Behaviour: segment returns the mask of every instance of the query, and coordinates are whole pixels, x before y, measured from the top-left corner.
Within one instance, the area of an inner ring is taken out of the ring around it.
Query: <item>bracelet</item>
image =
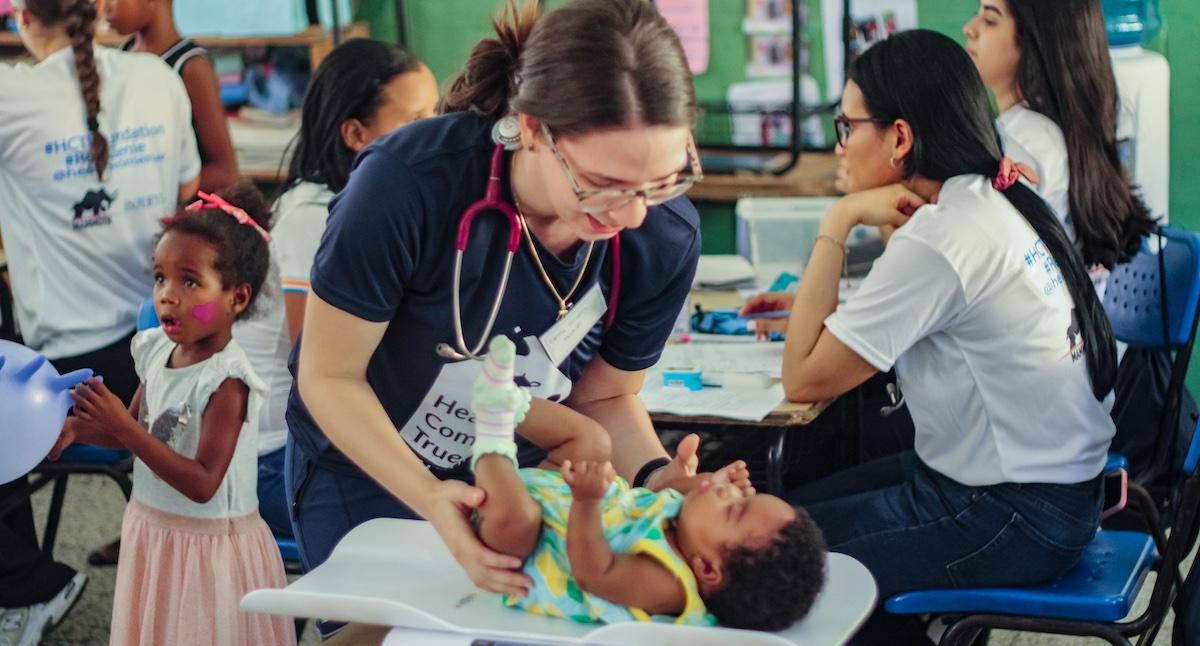
[[[659,457],[646,462],[639,470],[632,481],[632,488],[644,487],[647,479],[657,470],[670,464],[671,460],[669,458]]]
[[[847,279],[847,287],[849,287],[848,270],[848,251],[845,242],[839,240],[827,234],[818,234],[814,240],[814,248],[818,241],[824,240],[835,245],[841,250],[843,258],[842,277]]]
[[[825,240],[839,247],[845,257],[847,250],[845,243],[829,235],[823,234],[818,234],[814,240],[814,245],[815,247],[816,241]]]

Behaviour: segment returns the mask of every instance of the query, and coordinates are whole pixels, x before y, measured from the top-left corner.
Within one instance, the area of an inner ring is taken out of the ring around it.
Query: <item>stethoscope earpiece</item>
[[[515,151],[521,148],[521,136],[519,122],[515,116],[510,115],[500,118],[494,125],[492,129],[492,138],[495,144],[501,146],[507,151]]]

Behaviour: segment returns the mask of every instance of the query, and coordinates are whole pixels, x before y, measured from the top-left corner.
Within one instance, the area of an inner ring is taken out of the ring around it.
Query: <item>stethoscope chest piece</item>
[[[507,151],[514,151],[521,148],[520,126],[516,116],[509,115],[500,119],[493,125],[492,132],[492,138],[495,144],[502,147]]]

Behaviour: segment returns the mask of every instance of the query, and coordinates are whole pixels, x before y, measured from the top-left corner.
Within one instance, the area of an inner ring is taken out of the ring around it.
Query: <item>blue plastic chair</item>
[[[285,566],[285,570],[290,574],[298,574],[302,572],[302,568],[297,544],[294,538],[275,535],[275,540]]]
[[[1132,474],[1136,483],[1147,484],[1169,469],[1175,442],[1175,431],[1179,422],[1181,397],[1194,343],[1200,293],[1200,234],[1163,226],[1147,239],[1142,251],[1127,264],[1116,267],[1110,275],[1104,299],[1104,307],[1112,324],[1115,337],[1137,349],[1174,351],[1170,380],[1158,429],[1155,429],[1155,450],[1150,465],[1143,471]],[[1162,247],[1161,254],[1153,251],[1158,246]]]
[[[1031,587],[928,590],[897,594],[887,600],[884,609],[894,614],[921,615],[942,615],[952,621],[940,644],[970,644],[984,628],[1100,637],[1112,644],[1130,644],[1129,636],[1140,635],[1139,644],[1152,643],[1184,580],[1178,566],[1195,545],[1198,514],[1200,510],[1200,474],[1196,473],[1200,457],[1200,424],[1191,437],[1189,451],[1180,470],[1181,479],[1173,494],[1178,509],[1168,541],[1157,560],[1153,536],[1139,532],[1100,530],[1077,563],[1066,575],[1051,583]],[[1148,607],[1140,616],[1128,622],[1120,621],[1127,616],[1152,567],[1159,570]]]

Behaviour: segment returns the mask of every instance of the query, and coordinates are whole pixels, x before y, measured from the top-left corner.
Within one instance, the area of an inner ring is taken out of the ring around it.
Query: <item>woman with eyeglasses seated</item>
[[[696,440],[689,440],[669,459],[638,396],[646,369],[656,363],[691,286],[701,245],[697,212],[682,195],[701,176],[691,132],[696,111],[692,77],[672,27],[643,0],[576,0],[539,18],[534,2],[510,3],[494,38],[480,42],[443,101],[445,115],[413,123],[363,149],[346,187],[331,203],[328,226],[315,258],[304,326],[293,361],[294,386],[288,410],[288,473],[295,529],[304,563],[310,569],[325,560],[338,540],[356,525],[375,517],[420,517],[430,521],[474,581],[487,590],[518,593],[529,585],[517,559],[487,550],[474,535],[466,512],[484,503],[482,491],[465,483],[475,434],[470,390],[480,364],[458,357],[481,343],[505,265],[511,233],[507,220],[494,209],[475,217],[456,280],[456,242],[461,214],[485,195],[498,130],[520,146],[502,155],[499,196],[519,213],[518,247],[491,335],[506,335],[517,345],[516,381],[535,397],[519,435],[536,431],[553,459],[558,444],[586,429],[583,454],[611,460],[622,478],[653,487],[696,472]],[[536,464],[547,453],[524,443],[518,456],[521,466]],[[456,343],[457,308],[465,343]]]
[[[838,121],[839,142],[857,191],[836,202],[826,214],[796,297],[757,296],[747,308],[762,311],[789,307],[782,377],[789,399],[815,402],[844,394],[878,372],[895,367],[916,427],[915,450],[860,465],[791,493],[791,502],[804,504],[826,536],[830,550],[849,554],[871,569],[883,600],[897,592],[935,588],[1030,585],[1052,580],[1071,568],[1097,531],[1102,503],[1101,473],[1115,428],[1102,403],[1115,378],[1113,334],[1080,255],[1050,208],[1033,190],[1034,172],[1003,157],[986,91],[967,53],[950,38],[927,30],[900,33],[869,49],[852,65]],[[847,234],[857,225],[896,225],[897,231],[857,292],[839,306],[838,291]]]

